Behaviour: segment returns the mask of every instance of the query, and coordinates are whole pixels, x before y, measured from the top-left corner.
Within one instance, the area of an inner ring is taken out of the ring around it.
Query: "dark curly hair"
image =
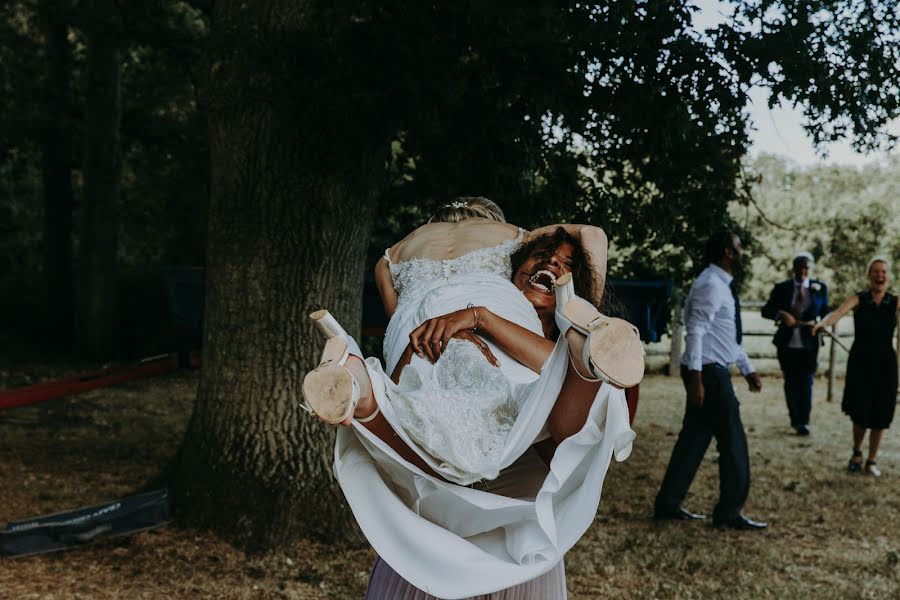
[[[563,227],[558,227],[554,233],[538,236],[523,244],[511,255],[512,273],[515,274],[526,260],[536,256],[542,259],[549,259],[562,244],[568,243],[573,246],[572,262],[573,260],[572,272],[576,293],[596,306],[602,306],[602,299],[598,297],[594,287],[593,268],[578,238],[570,234]]]

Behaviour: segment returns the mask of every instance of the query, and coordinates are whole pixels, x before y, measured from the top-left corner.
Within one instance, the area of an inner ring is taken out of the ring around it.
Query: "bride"
[[[534,371],[512,359],[491,341],[470,343],[452,337],[462,328],[477,332],[481,316],[492,315],[510,322],[539,338],[543,329],[532,306],[510,281],[510,254],[527,239],[524,231],[504,222],[499,206],[484,198],[469,198],[446,205],[427,223],[388,250],[376,268],[376,281],[390,319],[384,342],[387,371],[400,376],[397,384],[382,374],[390,404],[386,407],[374,402],[374,395],[361,393],[367,382],[338,362],[352,359],[336,321],[323,311],[313,315],[331,338],[323,356],[323,365],[306,377],[303,392],[315,414],[329,422],[346,421],[352,413],[365,423],[381,410],[405,444],[417,449],[428,470],[462,486],[494,477],[525,449],[507,443],[521,409],[529,406],[528,397],[542,387],[534,384]],[[574,296],[563,307],[583,333],[592,332],[582,372],[587,378],[601,378],[624,387],[636,384],[642,374],[642,360],[622,361],[622,357],[635,355],[640,343],[630,324],[600,315],[592,305]],[[605,237],[599,229],[586,226],[564,225],[574,237],[600,238],[586,247],[605,254]],[[465,321],[423,323],[437,316],[468,307]],[[555,285],[551,272],[535,273],[533,283],[548,290]],[[415,355],[401,361],[408,339]],[[527,235],[530,239],[561,226],[550,226]],[[498,356],[494,365],[483,358],[486,351]]]
[[[602,378],[621,385],[643,373],[638,342],[629,325],[605,318],[573,293],[568,264],[558,269],[536,269],[527,276],[529,287],[557,299],[553,314],[563,334],[541,359],[527,336],[542,339],[547,323],[510,281],[510,252],[525,239],[525,233],[501,222],[470,215],[470,199],[445,207],[464,216],[448,228],[445,221],[424,226],[388,251],[377,269],[379,286],[392,319],[384,344],[388,367],[400,376],[398,384],[387,377],[376,359],[360,360],[358,348],[327,313],[313,314],[330,337],[320,366],[308,376],[303,389],[314,412],[323,419],[352,423],[352,428],[339,431],[335,454],[335,472],[359,523],[376,550],[396,572],[421,589],[456,598],[503,588],[534,578],[560,564],[563,553],[579,538],[594,517],[604,474],[614,450],[621,460],[629,453],[631,437],[621,389],[595,384],[577,427],[556,428],[555,441],[560,444],[548,471],[534,471],[527,491],[501,492],[506,475],[493,490],[490,481],[470,487],[452,484],[483,478],[462,459],[474,456],[478,467],[516,472],[534,442],[553,434],[553,408],[565,398],[572,371],[596,381]],[[586,233],[600,230],[570,226],[580,243]],[[598,262],[598,280],[605,265],[605,241],[602,237],[602,262]],[[516,362],[507,351],[532,368],[532,372]],[[499,358],[500,370],[487,362]],[[484,341],[469,330],[481,331]]]

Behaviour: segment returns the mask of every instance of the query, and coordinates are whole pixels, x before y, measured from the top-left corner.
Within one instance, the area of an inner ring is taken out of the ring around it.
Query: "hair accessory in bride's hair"
[[[446,206],[454,208],[468,208],[468,202],[464,201],[454,201],[444,206]]]

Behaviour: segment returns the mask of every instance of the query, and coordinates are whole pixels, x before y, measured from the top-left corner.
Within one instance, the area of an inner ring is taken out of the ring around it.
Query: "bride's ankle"
[[[585,364],[583,359],[584,353],[584,346],[588,341],[588,337],[572,328],[570,328],[565,334],[567,342],[569,346],[569,359],[571,366],[577,375],[584,379],[590,380],[596,378],[590,366]]]
[[[361,358],[351,354],[348,358],[345,366],[353,375],[360,387],[360,396],[352,417],[359,419],[369,417],[377,410],[378,406],[373,395],[371,381],[368,374],[367,368]]]
[[[353,414],[353,418],[359,420],[371,420],[379,410],[377,403],[373,397],[369,397],[365,398],[361,398],[356,407]]]

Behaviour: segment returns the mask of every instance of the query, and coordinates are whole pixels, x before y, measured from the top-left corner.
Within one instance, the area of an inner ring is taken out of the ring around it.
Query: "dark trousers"
[[[714,363],[703,366],[702,379],[704,390],[704,402],[700,408],[687,402],[682,428],[679,434],[655,504],[656,512],[670,512],[681,504],[694,478],[712,438],[717,441],[720,491],[718,502],[714,510],[714,520],[720,521],[729,520],[739,514],[747,498],[750,484],[749,458],[746,437],[740,416],[739,403],[735,395],[728,369]],[[688,370],[682,366],[682,379],[687,382]]]
[[[799,348],[779,348],[777,353],[780,366],[784,376],[784,389],[786,402],[792,428],[809,425],[812,405],[812,392],[813,380],[817,364],[817,351]]]

